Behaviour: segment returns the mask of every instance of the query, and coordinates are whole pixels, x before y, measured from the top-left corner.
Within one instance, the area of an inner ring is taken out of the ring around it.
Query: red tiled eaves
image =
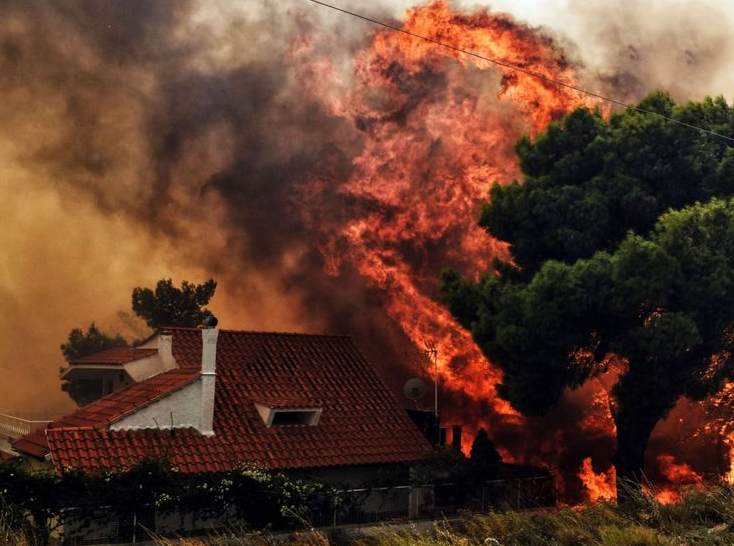
[[[132,384],[91,403],[70,414],[53,421],[47,425],[46,430],[56,429],[85,427],[100,428],[106,428],[112,423],[181,388],[199,377],[198,373],[173,370],[153,377],[139,383]],[[11,444],[18,451],[40,458],[45,457],[49,452],[45,431],[40,429],[18,439]]]
[[[109,431],[107,425],[116,416],[124,413],[115,401],[109,409],[110,397],[94,403],[95,417],[88,422],[80,415],[86,408],[49,428],[47,444],[51,447],[56,467],[89,470],[121,467],[162,449],[184,471],[214,471],[230,469],[235,462],[244,461],[276,469],[285,469],[408,462],[420,459],[429,446],[392,393],[347,337],[292,334],[244,332],[221,330],[218,338],[214,436],[203,436],[193,429]],[[201,367],[201,330],[172,328],[174,357],[181,368],[178,375],[197,377]],[[261,401],[276,407],[319,407],[322,411],[318,425],[266,426],[252,402]],[[149,402],[151,398],[133,404],[135,393],[127,393],[125,408]],[[132,386],[145,389],[162,375]],[[173,387],[151,387],[152,393],[171,392]]]
[[[153,356],[157,354],[157,349],[153,348],[141,348],[120,347],[110,349],[90,355],[76,359],[70,363],[71,365],[86,364],[97,364],[120,365],[147,357]]]
[[[51,429],[47,431],[48,443],[52,453],[55,467],[60,471],[73,468],[82,468],[89,472],[104,470],[123,470],[147,457],[169,457],[173,465],[183,472],[194,472],[207,470],[197,461],[198,457],[186,453],[206,438],[193,428],[179,429],[157,429],[113,431],[84,427]],[[223,458],[227,453],[221,453]]]

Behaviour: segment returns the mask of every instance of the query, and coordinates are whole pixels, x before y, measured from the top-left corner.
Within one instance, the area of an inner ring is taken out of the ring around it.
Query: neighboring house
[[[398,401],[348,337],[183,328],[170,328],[159,333],[141,347],[113,349],[73,362],[65,373],[68,378],[105,379],[104,388],[114,392],[11,443],[16,451],[60,469],[98,470],[124,468],[148,456],[166,454],[181,472],[210,472],[227,470],[243,462],[310,475],[323,479],[357,484],[370,479],[375,471],[417,461],[431,448]]]
[[[96,398],[100,398],[134,382],[139,382],[156,374],[167,370],[166,366],[158,356],[158,350],[154,348],[146,348],[116,347],[71,361],[68,367],[63,369],[60,376],[61,380],[69,380],[84,384],[87,391],[96,393]]]

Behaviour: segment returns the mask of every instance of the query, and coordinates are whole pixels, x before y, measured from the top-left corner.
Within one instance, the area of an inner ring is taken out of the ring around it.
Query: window
[[[255,407],[267,427],[294,426],[316,426],[320,418],[322,412],[322,408],[302,408],[274,407],[255,402]]]
[[[298,425],[310,425],[315,417],[315,411],[299,411],[279,410],[275,410],[272,421],[271,426]]]

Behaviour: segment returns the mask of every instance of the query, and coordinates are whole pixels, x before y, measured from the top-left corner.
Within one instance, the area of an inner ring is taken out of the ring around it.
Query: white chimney
[[[158,352],[164,371],[174,370],[178,367],[172,353],[172,332],[164,330],[160,332],[158,339]]]
[[[209,436],[214,435],[213,425],[216,379],[216,347],[219,331],[216,327],[216,319],[206,321],[202,334],[202,361],[201,378],[200,425],[199,429],[202,434]]]

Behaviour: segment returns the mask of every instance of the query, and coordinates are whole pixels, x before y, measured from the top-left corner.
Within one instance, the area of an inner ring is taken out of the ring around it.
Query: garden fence
[[[382,522],[438,519],[455,516],[461,512],[486,512],[490,510],[513,509],[522,510],[555,505],[553,482],[550,477],[530,478],[488,481],[483,483],[452,483],[339,490],[328,504],[330,508],[302,514],[284,512],[283,516],[268,527],[273,532],[295,530],[310,526],[321,529],[353,525],[368,525]],[[64,546],[74,546],[108,544],[134,544],[150,540],[152,536],[183,536],[240,533],[248,527],[245,523],[232,518],[206,518],[196,514],[175,512],[158,512],[152,508],[141,507],[137,512],[124,516],[109,516],[102,508],[98,514],[81,514],[73,509],[68,510],[65,524],[59,539]]]

